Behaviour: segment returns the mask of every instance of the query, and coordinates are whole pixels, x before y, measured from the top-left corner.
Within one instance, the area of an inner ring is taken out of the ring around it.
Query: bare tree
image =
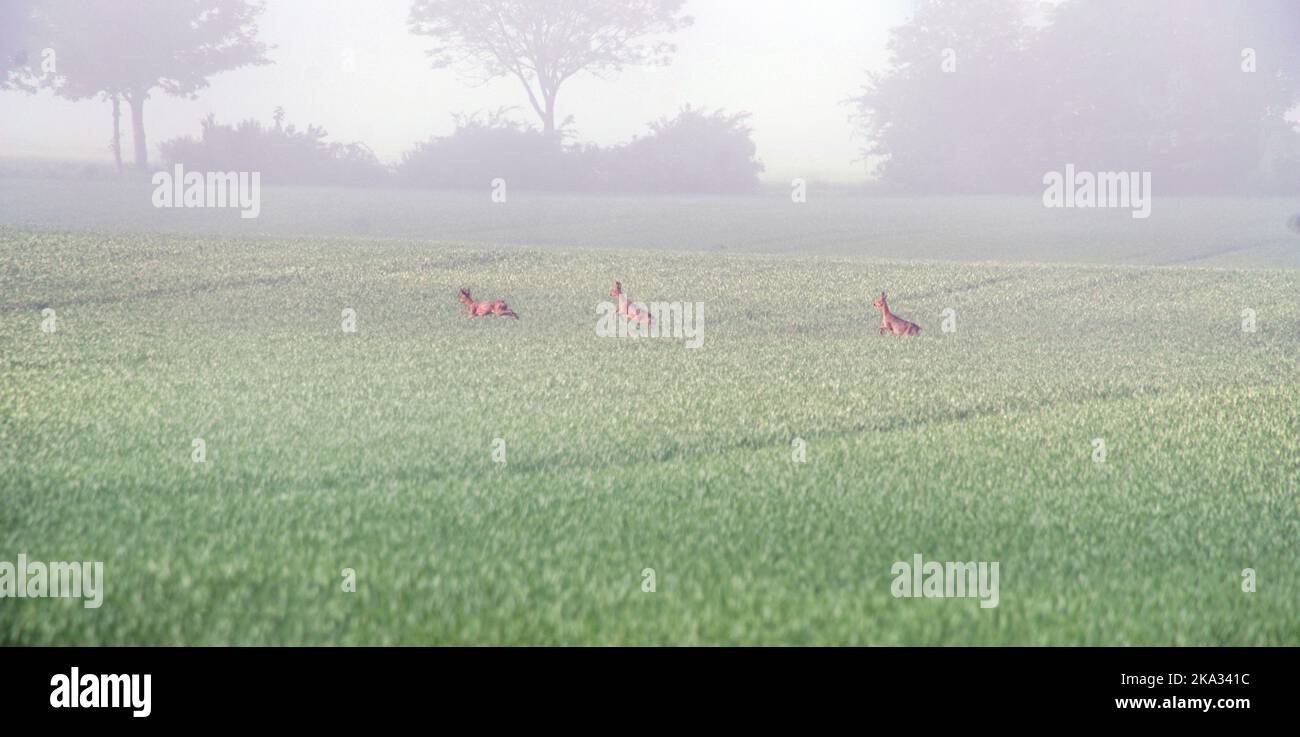
[[[545,135],[555,132],[555,102],[561,84],[583,70],[597,75],[615,71],[632,64],[668,64],[676,46],[654,38],[691,25],[692,17],[680,14],[684,0],[414,0],[408,22],[411,32],[436,38],[436,45],[428,51],[435,69],[459,63],[468,66],[484,80],[511,75],[525,87],[532,108],[542,120]]]

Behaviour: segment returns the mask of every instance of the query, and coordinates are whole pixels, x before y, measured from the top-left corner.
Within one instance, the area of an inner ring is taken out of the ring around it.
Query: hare
[[[468,288],[461,288],[459,297],[459,301],[467,306],[468,316],[471,320],[479,316],[486,315],[508,316],[519,320],[518,315],[510,309],[504,300],[487,300],[477,301],[472,298]]]
[[[630,302],[621,287],[621,282],[616,281],[614,288],[610,291],[610,296],[618,299],[618,314],[623,317],[634,322],[647,325],[651,324],[653,318],[649,312]]]
[[[893,314],[888,308],[886,295],[883,291],[880,297],[874,301],[874,306],[882,312],[882,318],[879,332],[882,336],[888,331],[896,335],[920,336],[921,328],[917,325]]]

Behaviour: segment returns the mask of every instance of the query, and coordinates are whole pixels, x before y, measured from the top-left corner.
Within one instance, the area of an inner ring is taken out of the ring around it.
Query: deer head
[[[883,291],[878,299],[875,300],[874,305],[877,309],[883,310],[887,309],[886,295]]]
[[[472,304],[473,301],[470,295],[470,291],[466,288],[461,288],[459,294],[459,301],[465,304]]]
[[[622,293],[621,286],[621,282],[616,281],[614,287],[610,292],[610,296],[615,297],[619,297]]]

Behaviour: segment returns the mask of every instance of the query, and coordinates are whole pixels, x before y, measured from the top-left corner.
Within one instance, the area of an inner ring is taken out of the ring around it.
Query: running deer
[[[619,315],[627,319],[637,323],[649,325],[652,321],[652,317],[649,311],[643,308],[639,308],[634,304],[630,303],[626,295],[622,290],[621,286],[621,282],[616,281],[614,288],[610,291],[610,296],[617,298],[618,302],[617,310]]]
[[[484,315],[508,316],[519,320],[518,315],[510,309],[504,300],[488,300],[476,301],[471,297],[469,289],[463,287],[460,291],[459,301],[467,306],[469,320]]]
[[[886,295],[883,291],[880,297],[874,301],[874,306],[882,312],[882,318],[879,332],[882,336],[888,331],[896,335],[918,336],[922,329],[917,325],[893,314],[888,308]]]

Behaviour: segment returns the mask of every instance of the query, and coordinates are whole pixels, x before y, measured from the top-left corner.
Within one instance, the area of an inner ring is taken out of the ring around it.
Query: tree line
[[[1300,102],[1300,7],[1294,0],[1143,0],[1065,0],[1045,7],[1016,0],[917,0],[909,20],[890,32],[889,63],[848,100],[866,166],[886,187],[909,192],[1019,192],[1039,190],[1043,174],[1070,162],[1086,170],[1152,171],[1162,191],[1231,192],[1300,191],[1300,135],[1287,116]],[[609,149],[574,143],[569,121],[560,119],[561,91],[568,80],[582,73],[612,75],[629,65],[670,64],[676,49],[668,39],[693,22],[680,0],[412,0],[406,30],[429,39],[428,58],[433,69],[454,66],[479,79],[513,78],[537,123],[525,123],[498,112],[459,117],[454,133],[415,144],[395,167],[383,167],[362,143],[330,143],[320,127],[262,123],[202,121],[201,134],[162,143],[163,158],[230,168],[233,160],[283,166],[285,178],[365,183],[373,179],[437,186],[479,185],[484,169],[513,167],[514,176],[542,187],[597,189],[620,185],[656,190],[733,191],[754,188],[761,169],[744,115],[684,108],[676,116],[652,122],[648,135]],[[272,49],[257,36],[263,5],[249,0],[6,0],[0,4],[0,88],[111,102],[111,150],[122,167],[121,120],[129,112],[134,165],[149,167],[144,104],[156,93],[194,98],[222,71],[271,63]],[[41,49],[55,49],[58,63],[45,69]]]
[[[1071,163],[1086,171],[1149,171],[1161,192],[1300,192],[1300,135],[1286,115],[1300,103],[1300,7],[1294,0],[1141,0],[1068,0],[1051,5],[1036,19],[1019,0],[920,0],[910,21],[891,32],[887,67],[872,75],[851,102],[867,159],[885,184],[910,192],[1041,192],[1043,175]]]

